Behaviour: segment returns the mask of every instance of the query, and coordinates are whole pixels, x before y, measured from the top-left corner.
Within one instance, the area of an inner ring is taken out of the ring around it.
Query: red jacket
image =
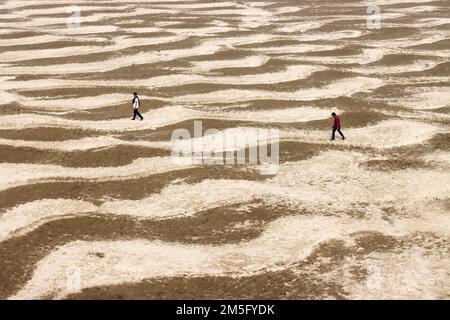
[[[334,118],[333,127],[334,128],[340,129],[340,118],[337,114]]]

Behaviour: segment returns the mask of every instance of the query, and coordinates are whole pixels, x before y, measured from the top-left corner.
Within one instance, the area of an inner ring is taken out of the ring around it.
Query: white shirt
[[[140,105],[140,101],[138,96],[137,96],[134,98],[133,109],[138,109]]]

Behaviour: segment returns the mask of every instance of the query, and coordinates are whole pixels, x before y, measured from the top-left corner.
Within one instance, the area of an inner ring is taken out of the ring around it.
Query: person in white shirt
[[[134,92],[134,96],[132,102],[133,109],[134,113],[132,120],[135,120],[136,116],[139,116],[141,121],[144,119],[142,115],[140,114],[138,110],[140,106],[140,100],[137,94],[137,92]]]

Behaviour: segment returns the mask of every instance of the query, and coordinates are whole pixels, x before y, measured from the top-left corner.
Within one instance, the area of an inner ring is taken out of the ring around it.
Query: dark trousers
[[[340,132],[340,128],[337,128],[333,127],[332,130],[332,137],[333,141],[335,139],[335,135],[336,131],[340,134],[343,139],[345,139],[345,138],[341,131]]]
[[[136,116],[139,116],[142,120],[143,118],[143,116],[139,113],[138,109],[132,109],[134,110],[134,114],[132,120],[135,120]]]

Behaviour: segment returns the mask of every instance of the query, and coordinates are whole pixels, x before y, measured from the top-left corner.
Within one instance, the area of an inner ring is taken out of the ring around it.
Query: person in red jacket
[[[345,138],[340,129],[341,125],[340,121],[340,117],[334,112],[331,114],[334,119],[333,123],[332,132],[332,136],[331,140],[334,140],[335,138],[335,134],[336,130],[341,136],[343,141]]]

